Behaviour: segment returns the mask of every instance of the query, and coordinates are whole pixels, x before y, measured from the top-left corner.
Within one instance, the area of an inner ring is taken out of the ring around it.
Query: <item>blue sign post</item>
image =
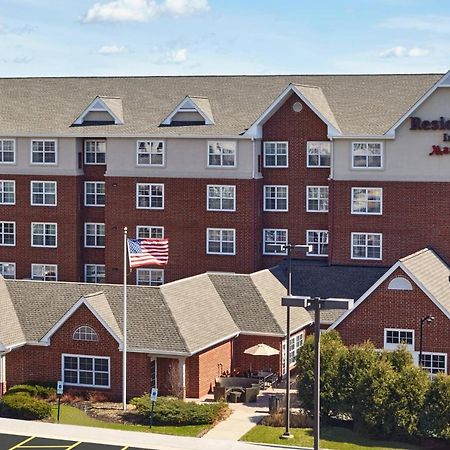
[[[150,428],[152,428],[153,422],[154,409],[156,401],[157,401],[158,393],[158,389],[155,387],[154,386],[151,390],[150,398],[152,405],[151,404],[150,423]]]
[[[61,399],[63,392],[63,381],[58,381],[57,384],[57,391],[58,403],[57,408],[58,406],[57,417],[57,421],[59,424],[60,418],[60,405]]]

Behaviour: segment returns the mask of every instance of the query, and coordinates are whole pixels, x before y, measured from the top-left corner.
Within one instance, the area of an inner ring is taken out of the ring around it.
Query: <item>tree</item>
[[[326,418],[337,414],[339,410],[339,393],[336,388],[338,384],[339,370],[340,362],[347,352],[347,348],[344,345],[337,331],[331,331],[322,334],[320,350],[321,362],[320,366],[321,370],[320,383],[321,381],[321,391],[320,395],[321,403],[321,417]],[[301,348],[297,357],[297,365],[299,372],[297,379],[298,394],[301,406],[306,410],[308,414],[312,415],[314,407],[314,341],[314,336],[309,336]]]
[[[443,374],[437,374],[432,381],[426,396],[422,413],[420,419],[419,425],[421,434],[425,436],[434,437],[450,440],[450,376]]]

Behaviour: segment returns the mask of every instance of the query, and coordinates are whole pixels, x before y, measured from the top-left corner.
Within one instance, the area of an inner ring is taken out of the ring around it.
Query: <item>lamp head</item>
[[[435,320],[434,316],[430,315],[429,314],[426,318],[427,323],[430,323]]]

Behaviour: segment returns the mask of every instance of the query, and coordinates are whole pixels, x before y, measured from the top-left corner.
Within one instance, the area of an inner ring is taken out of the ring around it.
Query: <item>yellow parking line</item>
[[[68,446],[66,450],[71,450],[75,448],[77,446],[83,442],[79,441],[75,443],[69,447]]]
[[[67,446],[65,445],[33,445],[27,446],[29,445],[25,445],[20,447],[20,448],[27,449],[37,449],[42,448],[46,449],[55,448],[61,448],[67,450]]]
[[[12,447],[8,450],[13,450],[19,448],[24,444],[32,440],[33,438],[34,440],[34,436],[32,436],[28,438],[17,444],[13,447]]]
[[[126,446],[121,449],[122,450],[126,450],[130,447],[128,446]]]

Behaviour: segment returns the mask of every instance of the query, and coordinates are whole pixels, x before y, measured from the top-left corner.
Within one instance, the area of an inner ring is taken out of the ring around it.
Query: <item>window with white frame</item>
[[[101,264],[85,264],[85,282],[90,283],[104,283],[105,281],[105,265]]]
[[[288,229],[263,229],[263,255],[272,255],[277,254],[286,255],[288,250],[284,247],[288,242]]]
[[[212,211],[235,211],[235,197],[236,187],[233,185],[207,185],[207,210]]]
[[[137,141],[137,166],[164,166],[165,162],[165,150],[163,141]]]
[[[381,142],[352,142],[352,168],[373,168],[378,169],[383,167],[383,147]]]
[[[84,202],[85,206],[105,206],[105,182],[97,181],[88,181],[84,183],[85,189],[85,193]]]
[[[32,242],[31,246],[36,247],[57,247],[57,223],[31,223]]]
[[[423,369],[428,371],[429,373],[433,375],[437,373],[447,373],[447,353],[442,353],[422,352],[422,363],[421,365]]]
[[[351,210],[352,214],[365,214],[382,215],[382,188],[374,188],[352,187],[352,205]]]
[[[16,223],[14,222],[9,222],[4,221],[0,222],[0,246],[15,246],[15,229]]]
[[[328,212],[329,196],[329,190],[328,186],[306,186],[307,198],[307,212]]]
[[[237,153],[237,143],[234,141],[208,141],[208,167],[237,167],[237,161],[236,157]]]
[[[110,388],[110,357],[103,357],[79,355],[74,355],[62,354],[62,379],[64,384],[68,385],[103,388]]]
[[[207,228],[207,254],[235,255],[235,242],[236,238],[235,236],[236,232],[235,229]]]
[[[160,226],[137,226],[136,229],[136,235],[138,239],[144,239],[149,238],[160,239],[164,238],[164,227]]]
[[[264,185],[264,211],[288,211],[288,186],[284,185]]]
[[[351,233],[351,239],[352,243],[351,250],[351,258],[354,259],[382,260],[382,234],[378,233]]]
[[[406,329],[400,329],[386,328],[384,331],[384,348],[390,350],[396,349],[399,345],[404,345],[410,348],[410,349],[414,349],[414,330]]]
[[[0,141],[0,164],[14,164],[15,162],[15,141],[10,139],[3,139],[1,140]]]
[[[31,153],[32,151],[31,159],[32,164],[56,164],[57,160],[57,146],[55,140],[31,140]]]
[[[84,246],[88,248],[105,248],[105,223],[85,223],[85,227]]]
[[[137,183],[136,191],[137,193],[137,203],[136,207],[139,209],[164,209],[164,184]]]
[[[306,253],[309,256],[328,256],[328,230],[306,230],[306,244],[312,248],[312,251]]]
[[[57,265],[49,264],[32,264],[31,269],[31,276],[32,280],[49,281],[57,281]]]
[[[296,364],[296,360],[298,353],[304,342],[304,333],[300,332],[290,338],[289,357],[289,366]],[[282,343],[282,373],[285,374],[286,372],[286,339]]]
[[[150,286],[161,286],[164,282],[164,271],[165,270],[161,269],[138,268],[136,271],[136,281],[137,285]]]
[[[264,167],[268,168],[272,168],[276,167],[281,168],[288,168],[288,142],[264,142],[264,146],[263,150],[264,156]]]
[[[0,262],[0,275],[4,277],[2,278],[9,279],[15,279],[16,269],[16,265],[15,263],[5,262]]]
[[[92,342],[96,342],[99,341],[99,337],[96,331],[90,326],[86,325],[82,325],[75,330],[73,334],[73,340],[80,341]]]
[[[57,185],[56,181],[31,181],[31,205],[36,206],[56,206],[57,202]]]
[[[308,141],[307,144],[307,167],[313,168],[316,167],[331,167],[331,143],[327,141]]]
[[[0,204],[5,205],[14,205],[15,203],[15,181],[13,180],[1,180],[0,183]]]
[[[84,153],[85,157],[84,160],[85,164],[90,165],[102,165],[106,164],[106,141],[102,140],[86,140],[84,143],[84,148],[85,152]]]

